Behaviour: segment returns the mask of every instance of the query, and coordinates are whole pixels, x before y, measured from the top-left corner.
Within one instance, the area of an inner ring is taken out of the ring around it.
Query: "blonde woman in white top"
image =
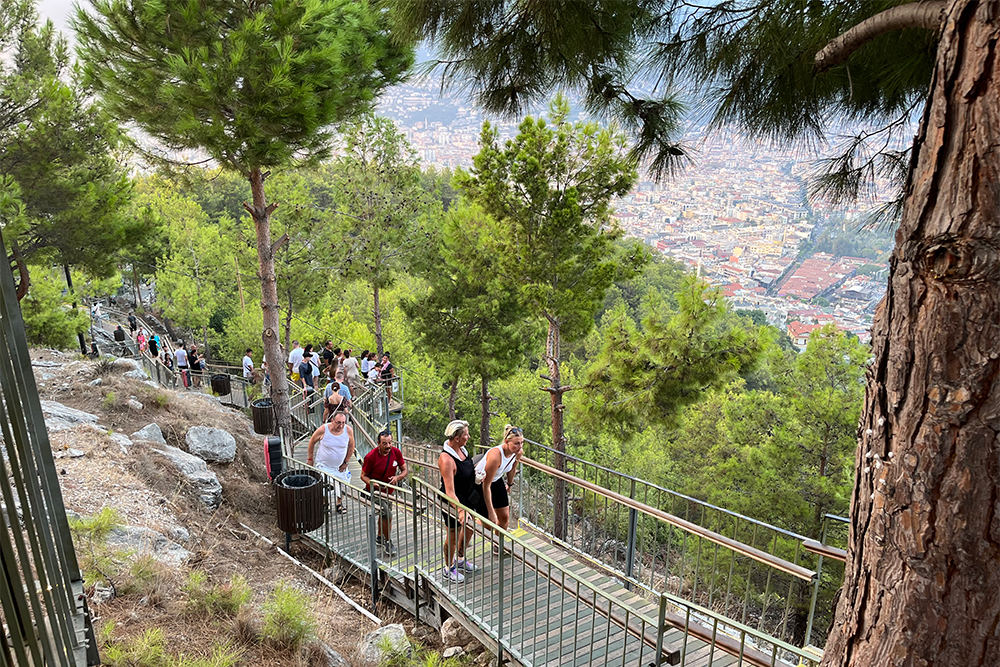
[[[476,467],[476,481],[481,483],[483,496],[489,520],[507,530],[509,523],[509,490],[517,471],[517,466],[522,456],[524,437],[521,429],[508,424],[505,428],[502,443],[488,450]]]

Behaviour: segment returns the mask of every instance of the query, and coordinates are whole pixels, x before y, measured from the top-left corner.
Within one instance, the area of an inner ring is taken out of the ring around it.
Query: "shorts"
[[[501,509],[506,508],[510,505],[508,492],[503,477],[493,482],[490,487],[491,491],[491,497],[494,509]]]
[[[392,503],[391,496],[380,494],[374,494],[372,498],[373,506],[378,516],[383,520],[389,520],[392,516]]]
[[[457,514],[458,509],[449,503],[447,507],[442,510],[442,515],[450,530],[456,530],[460,525]],[[460,502],[482,518],[487,518],[488,512],[486,508],[484,500],[480,494],[478,500],[475,504],[469,504],[467,499],[460,499]],[[467,515],[466,520],[472,518]]]
[[[293,372],[291,375],[291,379],[293,383],[298,383],[300,379],[300,376],[298,372]]]

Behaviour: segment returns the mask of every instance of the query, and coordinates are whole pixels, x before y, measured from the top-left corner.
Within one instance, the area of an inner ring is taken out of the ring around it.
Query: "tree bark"
[[[490,431],[490,403],[493,400],[489,393],[489,378],[485,375],[481,375],[481,398],[480,445],[481,451],[485,451],[491,446]]]
[[[824,666],[920,665],[983,666],[1000,664],[1000,318],[1000,57],[1000,3],[996,0],[953,0],[949,5],[927,106],[914,147],[915,158],[890,268],[889,289],[873,324],[873,354],[861,423],[845,580],[834,625],[825,650]]]
[[[27,294],[30,287],[30,275],[28,267],[20,250],[16,239],[12,239],[11,244],[12,256],[18,270],[19,279],[16,291],[16,298],[19,303]],[[70,289],[72,292],[72,286],[70,283]],[[74,303],[74,310],[76,306]]]
[[[63,267],[69,293],[72,303],[72,308],[75,313],[78,305],[77,303],[74,286],[72,280],[70,266],[64,263]],[[86,341],[82,332],[78,332],[78,339],[81,349],[81,354],[86,355],[88,353]],[[93,318],[88,314],[88,319],[91,323],[91,336],[93,339]],[[26,265],[24,270],[27,271]],[[26,279],[22,276],[22,280]]]
[[[276,425],[288,439],[292,440],[291,418],[284,356],[281,351],[279,335],[280,327],[278,297],[274,261],[275,250],[271,241],[270,216],[277,205],[267,203],[264,191],[264,176],[258,168],[250,172],[248,179],[250,183],[252,195],[252,205],[243,204],[254,219],[262,294],[263,329],[262,334],[264,354],[271,380],[271,396],[273,400]]]
[[[562,396],[566,389],[561,385],[560,362],[560,353],[561,339],[559,322],[550,317],[547,336],[545,360],[549,369],[550,387],[546,389],[550,393],[553,448],[556,452],[554,459],[554,466],[557,470],[566,471],[565,456],[565,446]],[[553,526],[553,535],[560,540],[565,537],[566,511],[566,495],[565,480],[554,479],[553,496],[554,519]]]
[[[459,379],[456,375],[451,382],[448,404],[449,420],[453,422],[456,418],[456,410],[457,392]]]
[[[284,339],[285,343],[284,348],[287,352],[291,350],[290,335],[290,330],[292,317],[293,299],[293,292],[290,288],[288,292],[288,306],[284,323]],[[292,372],[296,372],[294,368]]]
[[[380,292],[378,286],[373,286],[373,312],[375,335],[377,350],[377,356],[380,364],[384,351],[382,332],[382,318],[380,306]]]

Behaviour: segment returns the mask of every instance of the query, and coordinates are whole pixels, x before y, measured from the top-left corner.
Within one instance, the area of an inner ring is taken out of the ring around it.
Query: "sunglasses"
[[[507,432],[506,437],[521,435],[523,436],[523,432],[521,428],[517,427],[511,427]]]

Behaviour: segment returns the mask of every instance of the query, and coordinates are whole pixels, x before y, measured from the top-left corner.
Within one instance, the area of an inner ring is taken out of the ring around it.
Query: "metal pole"
[[[368,536],[370,559],[371,584],[372,588],[372,610],[375,611],[379,596],[378,589],[378,566],[376,556],[376,523],[372,505],[368,507]]]
[[[497,667],[502,667],[503,663],[502,658],[503,654],[502,635],[503,637],[504,607],[504,536],[502,532],[499,535],[499,558],[498,607],[497,648]]]
[[[818,555],[817,565],[810,605],[806,630],[803,645],[803,647],[808,646],[810,642],[821,579],[822,566],[824,558],[822,554]],[[824,516],[821,540],[822,544],[826,545],[828,520]]]
[[[629,511],[629,524],[627,548],[626,559],[626,580],[625,584],[627,591],[632,589],[631,578],[633,578],[638,514],[636,508],[632,507]],[[634,500],[635,494],[635,479],[631,480],[630,499]]]
[[[662,663],[662,659],[663,639],[665,627],[666,605],[667,599],[665,594],[661,593],[659,609],[656,646],[655,667],[660,667]]]
[[[416,561],[416,557],[420,552],[418,540],[417,497],[417,486],[415,477],[410,477],[410,485],[413,502],[412,515],[412,522],[413,544],[412,550],[415,559],[413,571],[414,573],[414,612],[416,625],[420,624],[420,596],[419,571]]]

